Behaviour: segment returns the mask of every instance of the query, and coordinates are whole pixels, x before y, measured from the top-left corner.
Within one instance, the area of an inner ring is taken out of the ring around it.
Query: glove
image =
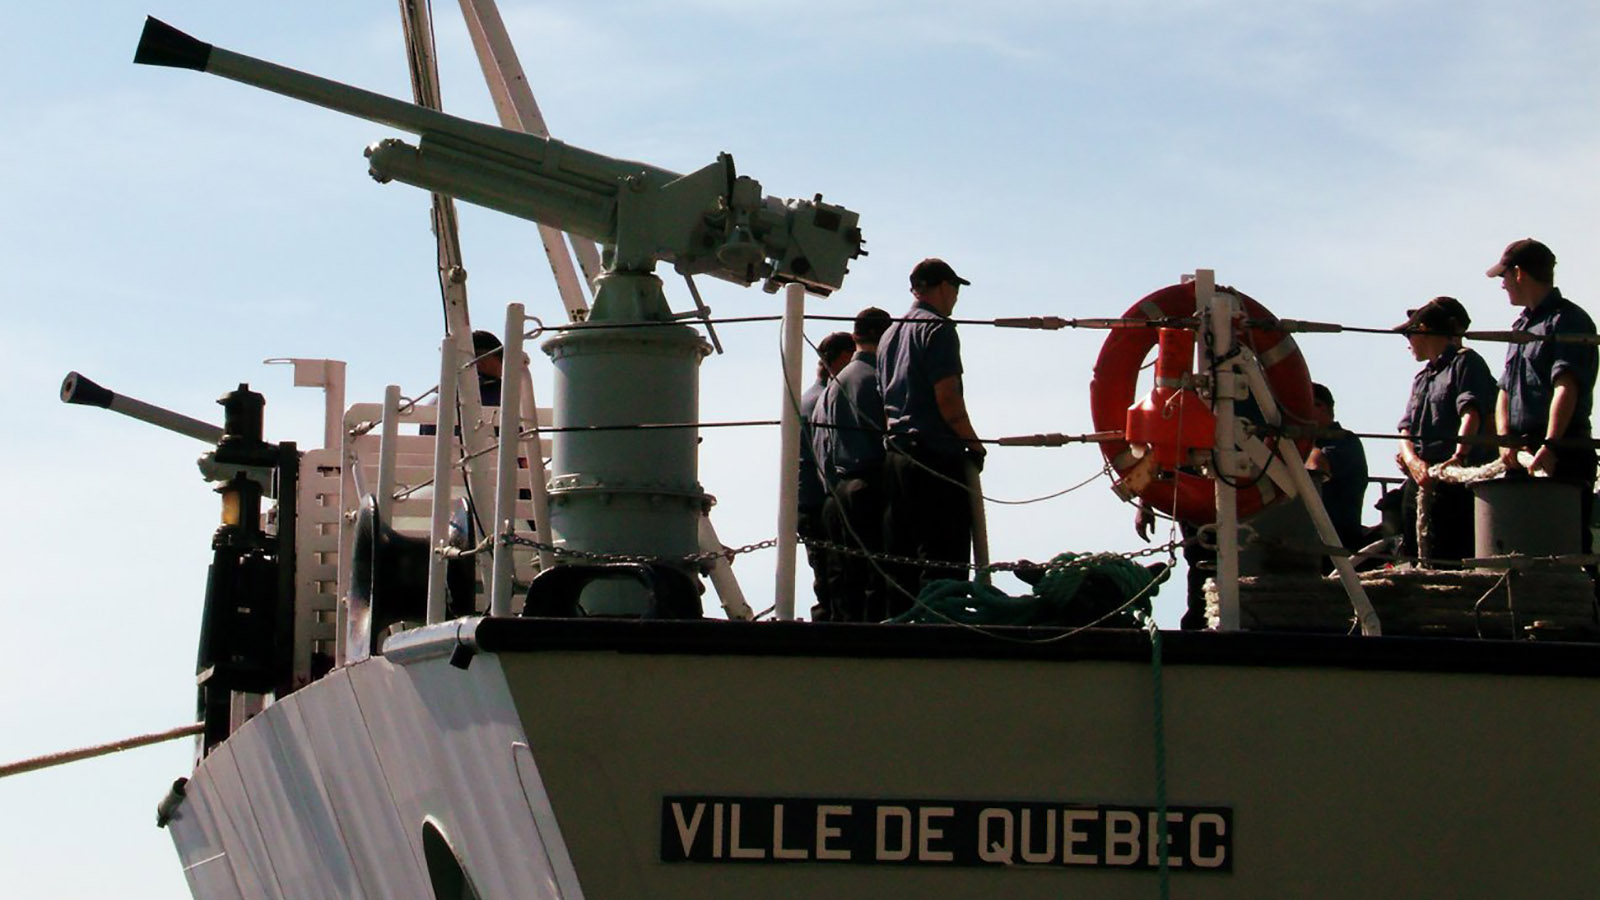
[[[1148,544],[1153,533],[1156,521],[1155,513],[1148,505],[1141,503],[1137,508],[1134,524],[1137,535]]]

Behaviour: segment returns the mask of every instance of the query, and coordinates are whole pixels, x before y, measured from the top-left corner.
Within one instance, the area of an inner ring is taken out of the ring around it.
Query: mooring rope
[[[200,734],[205,727],[202,722],[161,732],[130,737],[104,744],[49,754],[0,766],[0,778],[101,756],[176,739]]]

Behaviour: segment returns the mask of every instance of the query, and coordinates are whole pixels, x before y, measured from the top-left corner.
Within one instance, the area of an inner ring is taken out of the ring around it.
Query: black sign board
[[[679,796],[662,799],[660,858],[666,863],[837,863],[938,866],[1042,866],[1152,869],[1160,867],[1159,814],[1154,807],[1032,802]],[[1171,870],[1232,871],[1232,810],[1228,807],[1169,806],[1166,813],[1166,863]]]

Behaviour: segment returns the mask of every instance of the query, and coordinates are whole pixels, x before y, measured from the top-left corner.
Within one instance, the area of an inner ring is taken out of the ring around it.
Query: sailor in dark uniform
[[[825,337],[817,346],[819,357],[816,380],[799,398],[798,409],[800,428],[797,534],[806,544],[807,561],[813,571],[813,590],[815,602],[810,615],[813,622],[830,620],[834,603],[829,594],[826,573],[829,564],[828,553],[811,541],[826,539],[822,516],[823,505],[827,495],[821,468],[813,452],[811,418],[818,401],[831,378],[849,362],[855,344],[849,335],[843,332],[834,332]]]
[[[874,307],[861,311],[855,318],[852,336],[856,350],[852,358],[823,392],[811,417],[813,452],[821,467],[829,495],[823,506],[823,526],[829,542],[871,553],[882,551],[884,411],[876,373],[877,346],[892,317],[885,311]],[[829,555],[827,578],[836,621],[882,621],[888,613],[877,565],[869,558],[836,552]]]
[[[1586,555],[1592,548],[1591,518],[1596,477],[1596,456],[1590,440],[1593,396],[1597,370],[1597,347],[1592,343],[1572,343],[1543,340],[1508,345],[1504,372],[1500,378],[1495,416],[1498,435],[1516,439],[1533,451],[1532,471],[1579,484],[1581,492],[1581,547]],[[1524,308],[1513,324],[1513,330],[1540,336],[1569,335],[1592,339],[1597,331],[1590,314],[1564,296],[1554,285],[1555,255],[1545,244],[1527,237],[1507,246],[1499,262],[1485,273],[1490,277],[1499,277],[1512,305]],[[1519,468],[1515,446],[1501,446],[1500,455],[1509,467]]]
[[[1474,517],[1472,492],[1464,485],[1440,481],[1429,475],[1429,467],[1444,463],[1466,466],[1481,465],[1495,458],[1491,446],[1462,440],[1487,431],[1497,389],[1487,363],[1473,350],[1462,346],[1461,336],[1472,322],[1465,308],[1452,297],[1437,297],[1417,309],[1407,310],[1408,319],[1395,330],[1406,333],[1413,357],[1425,364],[1414,378],[1405,413],[1399,423],[1399,431],[1407,436],[1400,441],[1398,462],[1408,477],[1402,492],[1402,556],[1418,556],[1417,509],[1424,487],[1430,496],[1428,558],[1436,560],[1460,560],[1474,553]]]
[[[915,302],[902,321],[892,324],[881,342],[877,362],[878,381],[882,387],[887,427],[885,545],[889,554],[945,562],[946,566],[905,566],[894,569],[890,614],[906,611],[926,582],[947,578],[966,579],[971,550],[972,516],[966,476],[968,460],[981,466],[985,451],[971,424],[964,399],[959,338],[950,317],[961,287],[970,284],[941,259],[929,258],[917,263],[909,277]]]

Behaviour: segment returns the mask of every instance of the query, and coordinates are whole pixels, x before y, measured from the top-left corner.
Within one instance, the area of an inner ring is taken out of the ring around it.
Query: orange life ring
[[[1134,403],[1139,373],[1158,338],[1158,328],[1113,328],[1102,347],[1090,386],[1091,413],[1096,430],[1125,432],[1129,407]],[[1268,327],[1253,327],[1237,331],[1237,340],[1254,351],[1287,423],[1310,423],[1313,410],[1312,381],[1304,358],[1290,333]],[[1209,478],[1180,470],[1164,472],[1134,492],[1150,505],[1184,521],[1201,524],[1215,521],[1214,483]],[[1192,282],[1159,289],[1137,302],[1122,315],[1126,318],[1158,319],[1191,317],[1196,314],[1195,286]],[[1238,488],[1237,497],[1239,517],[1249,516],[1283,496],[1264,478]],[[1101,442],[1101,449],[1119,479],[1139,462],[1142,456],[1126,441]],[[1246,319],[1269,325],[1278,320],[1258,302],[1236,290],[1218,286],[1238,298]],[[1310,449],[1311,441],[1303,438],[1297,442],[1303,454]]]

